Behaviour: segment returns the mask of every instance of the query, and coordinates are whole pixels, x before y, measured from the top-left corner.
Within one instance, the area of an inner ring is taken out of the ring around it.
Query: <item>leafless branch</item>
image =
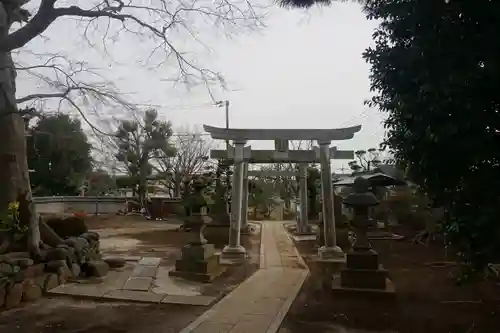
[[[200,135],[199,131],[194,131],[187,129],[180,130],[185,133],[190,133],[193,135],[187,135],[179,136],[174,143],[177,150],[176,155],[170,158],[157,158],[154,167],[158,173],[165,175],[166,186],[171,189],[173,196],[179,196],[182,184],[185,179],[189,179],[196,175],[201,174],[205,171],[205,167],[209,164],[207,160],[210,154],[210,150],[212,147],[212,141]]]
[[[159,59],[156,65],[162,65],[171,59],[175,60],[178,70],[177,80],[187,83],[220,81],[220,74],[203,67],[192,58],[189,53],[182,50],[180,46],[188,38],[203,44],[199,36],[202,26],[221,27],[225,33],[234,33],[241,29],[253,29],[263,26],[263,20],[262,7],[258,7],[246,0],[192,0],[188,1],[180,0],[169,1],[165,0],[151,0],[146,4],[137,0],[98,0],[90,3],[76,0],[73,5],[57,7],[57,0],[42,0],[35,15],[23,26],[0,40],[0,51],[10,51],[22,47],[31,40],[45,31],[47,27],[59,18],[74,18],[86,26],[83,33],[90,46],[94,44],[95,38],[90,38],[90,32],[98,32],[106,49],[107,43],[114,41],[118,35],[125,32],[142,40],[146,39],[152,41],[154,45],[148,59]],[[97,23],[106,23],[104,28]]]

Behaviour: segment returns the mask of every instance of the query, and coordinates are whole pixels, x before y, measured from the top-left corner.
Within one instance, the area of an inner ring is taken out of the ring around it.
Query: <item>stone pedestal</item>
[[[376,252],[372,250],[367,251],[352,251],[347,254],[346,268],[341,271],[341,286],[348,288],[377,289],[386,290],[387,271],[378,263],[378,256]]]
[[[177,260],[175,266],[175,270],[170,272],[170,276],[180,277],[189,280],[204,282],[209,282],[222,273],[222,269],[219,265],[219,258],[215,254],[215,247],[211,244],[195,245],[189,244],[183,247],[181,259]]]

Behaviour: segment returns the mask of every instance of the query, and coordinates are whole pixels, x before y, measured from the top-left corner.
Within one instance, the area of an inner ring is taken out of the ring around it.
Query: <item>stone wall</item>
[[[118,196],[75,196],[55,197],[35,197],[34,201],[36,205],[37,212],[43,214],[65,214],[77,212],[84,212],[89,215],[106,214],[114,214],[127,208],[126,202],[133,198]],[[158,217],[172,215],[177,215],[183,212],[181,200],[177,198],[163,198],[151,197],[150,210],[154,217]]]
[[[11,252],[0,255],[0,311],[16,307],[25,302],[34,301],[48,291],[69,280],[84,277],[104,277],[108,271],[108,264],[102,260],[99,251],[99,234],[88,232],[76,237],[69,237],[56,247],[42,249],[40,258],[33,260],[28,252]]]

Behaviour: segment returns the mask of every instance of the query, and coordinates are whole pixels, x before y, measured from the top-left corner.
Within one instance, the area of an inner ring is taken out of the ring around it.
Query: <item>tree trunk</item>
[[[21,223],[28,227],[28,238],[27,250],[34,255],[39,255],[40,234],[37,216],[35,206],[32,201],[32,196],[28,169],[26,149],[25,126],[24,121],[19,113],[13,113],[7,114],[4,108],[0,113],[1,120],[0,125],[0,184],[2,184],[2,189],[0,192],[0,212],[6,212],[9,203],[17,201],[21,194],[26,201],[26,211],[21,217]]]
[[[180,173],[175,173],[174,176],[174,197],[176,198],[180,198],[181,196],[181,192],[182,178]]]
[[[138,189],[139,201],[141,205],[141,208],[145,208],[147,212],[148,210],[147,199],[147,193],[148,187],[147,180],[147,176],[148,160],[144,157],[143,157],[140,163],[139,174],[139,185]],[[146,156],[147,156],[147,153],[142,153]]]

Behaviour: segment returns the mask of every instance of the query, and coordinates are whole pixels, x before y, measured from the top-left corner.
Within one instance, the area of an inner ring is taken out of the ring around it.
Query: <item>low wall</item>
[[[57,197],[33,197],[36,207],[38,213],[47,214],[58,214],[80,212],[84,212],[88,214],[115,214],[120,210],[124,210],[126,207],[125,203],[128,198],[124,197],[91,196]]]
[[[89,215],[106,214],[115,214],[119,211],[123,211],[127,209],[126,202],[133,199],[121,196],[72,196],[55,197],[33,197],[36,206],[37,212],[43,214],[64,214],[78,212],[84,212]],[[183,213],[182,204],[180,198],[168,198],[152,197],[149,207],[150,212],[153,217],[166,217],[170,215],[179,215]]]

